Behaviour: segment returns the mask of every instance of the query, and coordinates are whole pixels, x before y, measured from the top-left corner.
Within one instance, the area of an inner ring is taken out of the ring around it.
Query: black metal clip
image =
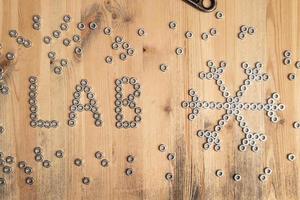
[[[210,0],[211,2],[210,6],[206,7],[205,5],[204,7],[203,1],[205,0],[183,0],[192,6],[199,10],[207,13],[211,12],[215,10],[217,6],[217,0]]]

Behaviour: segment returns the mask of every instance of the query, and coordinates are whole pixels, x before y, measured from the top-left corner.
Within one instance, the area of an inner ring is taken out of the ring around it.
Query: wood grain
[[[217,20],[213,13],[206,14],[198,11],[180,0],[42,0],[0,0],[0,23],[1,63],[5,62],[5,53],[9,51],[16,53],[16,60],[8,68],[5,79],[10,89],[10,95],[0,95],[0,124],[7,130],[0,137],[0,150],[7,155],[13,155],[17,161],[26,160],[33,168],[34,186],[25,185],[25,174],[14,165],[12,174],[8,175],[1,173],[1,177],[5,177],[7,184],[0,188],[0,199],[189,199],[300,199],[300,177],[299,173],[300,159],[300,139],[299,130],[293,129],[292,123],[300,118],[299,77],[294,81],[288,81],[287,75],[293,72],[300,77],[300,73],[293,65],[287,66],[282,65],[282,51],[289,48],[293,53],[293,62],[300,59],[300,3],[296,0],[228,0],[218,1],[218,10],[224,11],[225,19]],[[198,72],[207,70],[206,61],[210,59],[218,62],[224,59],[228,65],[224,79],[231,92],[235,92],[246,78],[239,64],[244,61],[251,63],[261,61],[265,66],[263,70],[272,78],[266,82],[254,84],[242,100],[248,102],[263,102],[275,91],[280,94],[281,100],[286,106],[285,111],[279,113],[281,120],[276,124],[271,123],[264,112],[244,112],[245,117],[253,130],[265,133],[269,138],[258,153],[237,151],[237,147],[242,137],[241,131],[235,120],[230,120],[221,134],[222,148],[220,152],[202,150],[203,140],[195,136],[197,129],[212,129],[224,111],[202,110],[197,119],[191,122],[187,118],[188,111],[180,107],[181,100],[188,100],[188,88],[196,89],[201,99],[223,101],[222,97],[213,81],[203,81],[198,78]],[[137,78],[142,87],[142,95],[137,104],[143,109],[141,126],[135,129],[116,129],[115,124],[114,101],[114,80],[126,75]],[[104,122],[101,128],[95,127],[90,113],[80,113],[76,127],[72,128],[67,125],[68,112],[75,86],[83,78],[88,79],[99,103]],[[56,129],[31,128],[29,124],[28,79],[32,75],[37,76],[39,83],[38,96],[39,114],[42,119],[58,119],[61,125]],[[68,32],[49,46],[42,43],[43,36],[48,35],[59,26],[64,14],[70,14],[73,18]],[[117,34],[121,36],[135,48],[135,55],[124,62],[118,58],[120,51],[111,50],[111,44]],[[61,76],[55,75],[47,57],[49,50],[55,51],[59,58],[69,58],[70,65]],[[76,33],[82,36],[83,57],[79,58],[74,55],[73,50],[75,46],[67,47],[62,46],[62,39]],[[18,45],[7,33],[14,28],[22,35],[33,42],[32,48],[26,49]],[[33,150],[34,146],[42,146],[44,157],[52,161],[52,168],[46,169],[34,160]],[[256,27],[256,34],[243,40],[237,38],[240,25],[250,25]],[[81,32],[75,27],[79,21],[86,23],[93,21],[98,22],[98,29],[94,31],[87,29]],[[93,155],[97,150],[103,151],[109,162],[109,167],[103,169]],[[217,36],[206,41],[201,40],[200,35],[214,26],[218,31]],[[264,184],[259,181],[258,176],[267,165],[274,171]],[[40,31],[33,30],[31,17],[38,13],[42,18],[42,27]],[[129,178],[123,173],[126,167],[133,167],[135,174]],[[113,34],[109,37],[102,33],[105,26],[113,27]],[[55,157],[54,152],[59,149],[64,150],[65,156],[62,160]],[[76,167],[73,163],[74,158],[81,158],[85,161],[82,167]],[[176,152],[176,161],[168,161],[166,158],[168,152]],[[293,162],[289,162],[285,156],[289,153],[294,153],[298,158]],[[81,179],[85,176],[91,177],[91,185],[82,185]],[[113,66],[105,63],[104,58],[109,55],[114,56]],[[128,154],[135,155],[136,161],[132,164],[125,162]],[[184,47],[185,55],[178,56],[174,53],[177,47]],[[174,173],[174,181],[168,182],[164,177],[167,172]],[[234,173],[240,173],[243,179],[239,182],[234,182],[232,178]],[[161,63],[167,64],[169,68],[165,74],[158,69]],[[223,169],[225,175],[221,179],[215,176],[216,169]],[[167,152],[161,153],[157,148],[159,144],[167,144]],[[146,36],[140,38],[137,34],[138,28],[145,28]],[[185,31],[193,31],[194,37],[189,40],[184,37]],[[176,30],[169,29],[168,23],[173,20],[177,22]]]

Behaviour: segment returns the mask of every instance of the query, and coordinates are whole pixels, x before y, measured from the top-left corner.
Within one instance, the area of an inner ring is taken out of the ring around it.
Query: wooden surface
[[[292,129],[292,123],[300,118],[299,77],[294,81],[289,81],[286,76],[293,71],[300,77],[300,73],[293,65],[287,66],[282,65],[282,53],[286,48],[293,51],[293,62],[300,59],[300,46],[299,41],[300,2],[296,0],[219,0],[217,10],[223,11],[226,17],[222,20],[217,20],[213,13],[208,14],[200,12],[180,0],[105,0],[101,1],[89,0],[0,0],[0,26],[1,60],[5,60],[4,56],[7,51],[16,53],[16,62],[11,65],[5,79],[11,91],[8,96],[0,95],[0,123],[7,131],[0,136],[0,150],[7,155],[13,155],[17,161],[26,160],[33,168],[34,186],[25,185],[25,174],[14,165],[13,173],[9,175],[0,174],[7,180],[7,184],[0,188],[0,199],[7,199],[173,199],[300,199],[300,137],[299,130]],[[207,71],[206,62],[209,58],[215,61],[226,60],[228,65],[224,79],[232,93],[237,90],[245,77],[240,66],[241,62],[246,61],[252,64],[260,60],[265,66],[263,70],[271,76],[269,82],[255,83],[243,99],[248,102],[263,102],[275,91],[281,95],[281,102],[286,105],[285,111],[279,113],[280,120],[278,124],[271,123],[264,112],[244,112],[245,117],[253,130],[266,133],[268,140],[261,147],[259,153],[237,151],[237,147],[242,137],[241,130],[233,119],[221,133],[222,152],[204,151],[202,147],[204,140],[194,136],[198,129],[212,129],[223,111],[201,110],[200,116],[192,122],[187,120],[188,111],[180,107],[181,101],[189,99],[188,88],[195,88],[202,99],[222,101],[222,97],[213,81],[201,80],[197,77],[200,71]],[[137,104],[143,108],[142,125],[135,129],[119,129],[115,128],[114,97],[114,80],[125,75],[136,77],[142,86],[142,94]],[[72,128],[67,126],[67,118],[75,85],[83,78],[87,78],[96,95],[104,122],[101,128],[95,127],[90,114],[85,112],[80,113],[76,127]],[[80,60],[73,55],[74,44],[70,47],[63,47],[61,38],[49,47],[42,43],[42,37],[49,34],[58,27],[64,14],[70,14],[72,18],[71,28],[63,37],[70,37],[75,33],[81,34],[84,54]],[[29,127],[28,79],[32,74],[39,78],[38,100],[40,117],[44,119],[55,119],[61,121],[58,129],[47,129],[33,128]],[[111,50],[111,43],[116,35],[123,36],[136,50],[135,55],[124,62],[118,58],[119,51]],[[54,75],[46,54],[51,50],[55,51],[59,57],[69,58],[71,63],[61,76]],[[34,46],[28,50],[19,46],[8,35],[9,29],[16,29],[22,35],[32,40]],[[46,169],[34,160],[33,150],[34,146],[41,146],[45,157],[52,161],[52,168]],[[237,35],[240,25],[253,25],[257,30],[255,36],[247,36],[245,40],[238,40]],[[98,29],[94,31],[86,30],[80,33],[75,27],[78,21],[90,22],[94,20],[98,22]],[[110,163],[108,168],[103,168],[94,157],[96,150],[102,150]],[[267,165],[273,169],[273,173],[264,184],[259,181],[258,176]],[[200,39],[201,33],[208,31],[212,27],[216,27],[219,35],[206,41]],[[42,27],[40,31],[33,30],[31,16],[38,13],[42,18]],[[105,26],[113,27],[113,36],[107,36],[102,33]],[[85,161],[82,167],[76,167],[72,162],[77,157],[81,158]],[[65,156],[62,160],[55,157],[54,152],[59,149],[64,150]],[[168,152],[176,152],[176,161],[169,161],[165,158]],[[168,182],[164,177],[166,172],[174,172],[174,181]],[[175,54],[175,47],[183,47],[186,53],[180,57]],[[105,64],[104,58],[111,54],[114,58],[114,65]],[[128,154],[135,155],[136,160],[132,165],[125,162]],[[125,176],[124,171],[128,167],[135,169],[135,174],[130,177]],[[295,153],[297,160],[290,163],[286,158],[287,153]],[[91,178],[91,185],[82,185],[81,180],[85,175]],[[243,179],[239,182],[234,182],[231,176],[235,173],[240,173]],[[169,30],[168,23],[172,20],[176,21],[178,26],[176,30]],[[157,146],[162,143],[167,145],[167,152],[162,153],[157,150]],[[146,30],[147,35],[143,37],[137,36],[137,30],[142,27]],[[164,73],[159,70],[160,63],[166,63],[170,68]],[[183,36],[186,31],[192,31],[195,35],[189,41]],[[225,175],[221,179],[215,176],[216,169],[223,169]]]

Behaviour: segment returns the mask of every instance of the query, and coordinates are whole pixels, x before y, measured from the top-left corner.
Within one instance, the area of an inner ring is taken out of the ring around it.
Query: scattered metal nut
[[[108,56],[105,58],[105,62],[109,64],[112,64],[113,60],[112,56]]]
[[[175,53],[178,55],[182,55],[184,52],[183,48],[179,47],[177,49],[176,47]]]
[[[109,163],[110,162],[106,159],[103,159],[103,161],[102,159],[100,163],[102,167],[108,167]]]
[[[74,34],[72,38],[74,42],[80,42],[81,41],[81,37],[77,34],[75,34],[75,36]]]
[[[293,57],[292,56],[292,52],[290,50],[286,50],[283,52],[283,56],[289,58]]]
[[[264,173],[267,175],[271,175],[272,173],[272,169],[268,167],[264,168]]]
[[[33,29],[38,30],[40,30],[41,26],[41,24],[39,23],[33,23],[32,25]]]
[[[66,37],[63,41],[63,44],[66,46],[70,46],[71,42],[71,40],[67,38]]]
[[[267,180],[267,176],[264,174],[260,174],[259,177],[258,177],[261,182],[265,182]]]
[[[46,168],[50,168],[51,166],[51,162],[49,160],[45,160],[42,162],[42,166]]]
[[[96,24],[98,23],[92,22],[89,23],[89,28],[93,30],[97,29],[98,25]]]
[[[74,160],[74,164],[77,166],[81,166],[83,162],[82,161],[82,160],[78,158]]]
[[[202,41],[203,40],[207,40],[209,37],[210,36],[206,33],[202,33],[201,36]]]
[[[219,11],[217,11],[215,15],[216,18],[219,19],[223,19],[224,17],[224,16],[223,12]]]
[[[68,15],[64,15],[63,17],[63,21],[66,23],[67,23],[71,22],[71,18],[72,19],[70,15],[66,14]]]
[[[294,161],[296,158],[295,154],[291,153],[287,155],[287,159],[290,161]]]
[[[132,155],[128,155],[126,159],[128,163],[133,163],[135,159],[136,158]]]
[[[83,177],[82,179],[82,183],[86,185],[90,184],[90,178],[88,177]]]
[[[224,176],[224,172],[220,169],[216,170],[216,173],[215,173],[217,177],[221,177]]]
[[[125,170],[125,174],[128,176],[134,175],[132,174],[134,173],[132,168],[128,168]]]
[[[168,147],[164,144],[160,144],[158,147],[158,150],[162,152],[165,152],[167,148]]]
[[[211,28],[209,31],[210,35],[212,36],[216,36],[217,34],[217,29],[215,28]]]
[[[295,73],[291,73],[288,75],[288,79],[291,80],[291,81],[296,79],[296,74]]]
[[[58,158],[63,158],[64,154],[64,151],[62,150],[58,150],[55,152],[55,156]]]
[[[160,66],[159,67],[162,72],[165,72],[167,70],[168,66],[165,64],[160,64]]]
[[[29,185],[33,185],[34,181],[34,178],[32,177],[26,177],[25,179],[25,183]]]
[[[9,33],[8,33],[10,37],[15,38],[17,38],[18,34],[19,33],[15,30],[9,30]]]
[[[45,44],[50,44],[52,39],[50,36],[44,36],[43,41]]]
[[[85,25],[85,24],[81,22],[77,24],[77,28],[82,31],[83,30],[84,30],[86,26]]]
[[[145,34],[145,30],[143,28],[139,28],[137,32],[139,36],[144,36]]]
[[[102,159],[103,155],[104,154],[100,151],[96,151],[98,152],[95,152],[95,158],[98,159]]]
[[[26,167],[27,163],[24,161],[20,161],[19,163],[18,161],[18,166],[20,169],[24,169]]]
[[[112,31],[113,30],[109,27],[105,27],[103,30],[104,34],[107,35],[111,35]]]
[[[176,29],[177,25],[178,24],[174,21],[170,21],[172,22],[169,22],[169,28],[172,29]]]
[[[167,159],[170,160],[175,160],[176,156],[174,153],[170,153],[167,155]]]
[[[62,31],[67,31],[69,29],[69,25],[66,23],[61,23],[60,28]]]
[[[76,46],[74,50],[75,54],[80,55],[82,55],[83,51],[82,48],[77,46],[77,48]]]
[[[291,63],[292,62],[290,57],[285,57],[283,60],[283,64],[286,65],[290,65]]]
[[[193,37],[193,33],[191,31],[187,31],[185,34],[185,36],[187,39],[191,39]]]
[[[173,174],[168,172],[168,173],[165,174],[165,176],[166,180],[170,181],[174,179]]]
[[[10,61],[15,59],[15,57],[14,53],[10,52],[6,53],[6,59]]]
[[[234,174],[233,178],[235,182],[236,181],[240,181],[241,179],[241,175],[239,174]]]
[[[57,30],[56,30],[52,32],[53,37],[55,38],[59,38],[61,35],[61,31]]]

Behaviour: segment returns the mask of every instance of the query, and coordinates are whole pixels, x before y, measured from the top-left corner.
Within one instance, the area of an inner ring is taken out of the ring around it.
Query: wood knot
[[[171,106],[168,105],[164,107],[164,111],[169,114],[172,110]]]
[[[117,14],[116,13],[112,13],[112,19],[114,19],[114,20],[118,18]]]
[[[286,122],[284,121],[286,120],[282,119],[280,121],[279,119],[279,124],[282,125]]]
[[[211,125],[212,124],[208,121],[205,121],[204,124],[204,128],[206,129],[210,127]]]
[[[127,23],[132,21],[132,17],[128,15],[124,17],[124,22],[128,22]]]

